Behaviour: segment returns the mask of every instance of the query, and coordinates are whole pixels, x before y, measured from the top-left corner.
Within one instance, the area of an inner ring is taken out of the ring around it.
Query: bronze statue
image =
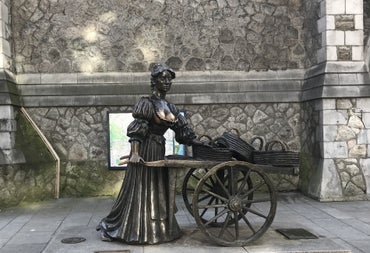
[[[163,160],[165,156],[165,139],[163,135],[169,127],[174,130],[176,140],[180,143],[188,145],[198,142],[193,131],[188,125],[185,118],[174,105],[165,100],[166,93],[170,90],[172,81],[175,77],[175,72],[167,66],[162,64],[154,64],[151,74],[151,81],[152,95],[148,97],[142,97],[136,105],[133,112],[134,121],[128,127],[127,134],[130,138],[131,150],[128,167],[121,189],[114,205],[109,215],[102,220],[97,228],[101,233],[101,238],[106,241],[119,240],[129,244],[156,244],[171,241],[181,236],[181,231],[175,218],[173,204],[169,199],[170,184],[174,184],[168,180],[169,172],[168,168],[154,168],[143,165],[142,161],[150,161]]]

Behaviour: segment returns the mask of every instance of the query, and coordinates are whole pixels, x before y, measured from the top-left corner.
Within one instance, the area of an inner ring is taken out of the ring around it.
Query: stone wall
[[[343,200],[365,199],[369,191],[370,137],[369,124],[369,99],[361,98],[356,99],[333,99],[319,100],[308,102],[303,105],[302,117],[302,159],[301,174],[300,178],[301,182],[300,187],[302,191],[314,197],[324,201]]]
[[[14,72],[15,68],[14,63],[13,50],[12,31],[11,26],[13,19],[11,15],[10,10],[12,6],[10,5],[12,4],[10,0],[0,0],[0,7],[1,11],[0,18],[0,27],[1,25],[0,34],[0,43],[1,47],[0,52],[0,68],[8,70]]]
[[[53,198],[55,195],[55,189],[56,171],[55,162],[52,156],[38,135],[21,113],[16,113],[15,117],[17,128],[14,144],[15,149],[22,154],[22,162],[17,164],[17,160],[13,160],[12,163],[0,164],[0,207],[16,205],[27,200],[28,202],[37,201]]]
[[[308,195],[315,196],[319,195],[320,190],[318,185],[321,179],[319,168],[320,154],[320,113],[320,103],[316,101],[310,101],[308,102],[302,103],[301,120],[301,156],[300,177],[299,188]]]
[[[12,5],[13,27],[16,68],[17,73],[96,72],[106,72],[110,71],[131,72],[147,71],[151,63],[158,61],[165,62],[176,70],[257,70],[302,68],[311,66],[317,37],[304,35],[305,32],[313,30],[316,18],[317,3],[306,3],[312,1],[294,0],[255,0],[245,1],[225,0],[197,1],[193,0],[179,1],[128,1],[110,0],[104,1],[62,0],[58,1],[42,0],[13,0]],[[308,26],[303,28],[305,22]]]
[[[364,18],[364,45],[366,45],[368,41],[370,34],[370,0],[363,0],[364,2],[363,12]]]
[[[84,196],[114,194],[118,192],[124,172],[109,171],[107,165],[107,112],[130,112],[132,107],[64,107],[62,108],[31,108],[27,109],[54,147],[62,160],[61,177],[61,196]],[[273,103],[269,104],[211,105],[191,106],[179,106],[180,109],[184,109],[190,124],[199,136],[206,134],[212,137],[220,136],[225,131],[235,128],[239,130],[243,139],[248,141],[254,136],[262,136],[265,141],[278,140],[286,142],[291,149],[296,151],[300,149],[300,107],[298,103]],[[274,175],[273,179],[279,190],[297,190],[298,176],[284,176]],[[186,170],[179,170],[179,186],[181,182],[181,178],[185,175]]]
[[[302,1],[302,13],[305,13],[303,21],[303,28],[304,44],[306,57],[305,58],[305,64],[304,64],[306,68],[314,66],[317,62],[317,51],[321,46],[321,37],[318,32],[317,25],[317,20],[319,20],[320,14],[320,0],[314,0],[310,1]]]
[[[27,110],[44,134],[53,145],[61,160],[61,166],[60,189],[61,197],[70,196],[83,196],[112,195],[118,192],[123,176],[123,171],[109,171],[107,163],[108,137],[108,128],[107,111],[122,112],[130,111],[130,107],[62,107],[60,108],[28,108]]]

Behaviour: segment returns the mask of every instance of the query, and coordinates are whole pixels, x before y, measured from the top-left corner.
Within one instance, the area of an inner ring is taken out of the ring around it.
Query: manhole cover
[[[71,237],[69,238],[65,238],[61,240],[62,243],[69,244],[74,244],[79,243],[87,240],[85,239],[87,238],[79,237]]]
[[[280,233],[289,239],[318,239],[318,237],[310,232],[304,229],[298,228],[293,228],[288,229],[277,229],[276,231]]]

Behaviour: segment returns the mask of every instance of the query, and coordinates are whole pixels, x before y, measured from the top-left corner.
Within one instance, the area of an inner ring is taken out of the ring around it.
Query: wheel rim
[[[183,182],[182,191],[183,198],[186,208],[193,217],[193,196],[196,187],[201,179],[205,176],[209,169],[203,169],[192,168],[186,175]],[[206,193],[200,193],[198,198],[198,202],[208,201],[207,204],[210,205],[218,205],[222,203],[219,200],[219,199]],[[204,224],[209,221],[203,216],[209,216],[209,212],[213,212],[216,216],[219,212],[218,208],[208,210],[204,208],[203,212],[200,214],[200,218]],[[210,181],[204,183],[207,188],[218,191],[219,183],[212,180],[208,180]],[[223,222],[216,219],[209,225],[215,227],[223,226]],[[222,175],[222,170],[218,175],[222,182],[227,186],[229,180]],[[244,176],[241,172],[237,176],[238,183],[243,180]],[[252,183],[249,177],[247,181],[247,185],[250,189],[252,187]],[[249,200],[253,198],[253,193],[248,196]],[[241,216],[238,218],[242,218]]]
[[[234,161],[219,164],[209,170],[205,176],[201,178],[194,192],[193,199],[193,215],[200,229],[212,240],[218,244],[226,246],[242,246],[262,236],[271,224],[275,215],[276,209],[276,195],[271,182],[266,174],[262,171],[245,162]],[[206,193],[219,201],[209,204],[200,197]],[[212,181],[218,182],[218,188],[209,189],[208,184]],[[239,181],[238,173],[243,175],[243,180]],[[220,225],[216,227],[212,225],[216,220]],[[221,173],[227,181],[223,181],[220,177]],[[248,179],[254,183],[248,183]]]

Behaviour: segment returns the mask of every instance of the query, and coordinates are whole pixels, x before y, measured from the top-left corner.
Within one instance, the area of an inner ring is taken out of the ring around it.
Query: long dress
[[[129,244],[156,244],[171,241],[181,236],[181,231],[172,211],[174,203],[170,203],[169,196],[169,168],[153,168],[145,166],[141,164],[133,164],[129,163],[119,194],[111,211],[107,217],[103,218],[99,225],[102,233],[106,237],[115,240],[119,240]],[[174,105],[169,103],[165,100],[157,98],[153,95],[152,97],[142,97],[135,107],[133,113],[134,121],[129,125],[127,133],[131,141],[140,141],[140,147],[139,155],[146,161],[164,160],[165,152],[165,139],[163,135],[168,128],[174,129],[177,142],[184,144],[189,144],[191,140],[195,138],[194,132],[189,128],[185,119],[179,112]],[[168,121],[159,114],[164,112],[172,117],[172,121]]]

